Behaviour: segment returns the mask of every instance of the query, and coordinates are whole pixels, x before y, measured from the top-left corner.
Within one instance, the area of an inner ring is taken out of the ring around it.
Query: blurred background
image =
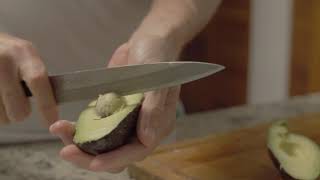
[[[320,14],[319,8],[320,2],[315,0],[304,1],[302,0],[244,0],[240,1],[236,0],[224,0],[216,15],[202,33],[200,34],[188,45],[183,54],[183,58],[206,60],[213,63],[218,63],[226,66],[226,70],[211,77],[183,86],[182,97],[187,112],[191,113],[204,111],[214,109],[224,108],[236,105],[270,103],[285,100],[293,96],[306,94],[318,91],[320,91],[320,61],[319,57],[320,53],[318,49],[320,44],[319,22]]]

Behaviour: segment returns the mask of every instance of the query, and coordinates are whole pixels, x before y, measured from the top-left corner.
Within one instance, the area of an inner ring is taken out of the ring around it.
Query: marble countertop
[[[320,94],[313,94],[307,96],[297,97],[286,101],[263,105],[249,105],[200,113],[180,118],[177,122],[176,130],[168,139],[166,143],[175,141],[204,136],[211,133],[218,133],[228,131],[239,128],[251,126],[256,124],[281,118],[285,119],[308,113],[320,113]],[[107,173],[97,173],[91,172],[74,167],[70,164],[61,160],[58,156],[59,149],[62,147],[61,143],[56,141],[51,141],[47,142],[41,142],[29,144],[4,145],[0,146],[0,180],[89,180],[126,180],[130,179],[127,171],[116,175]]]

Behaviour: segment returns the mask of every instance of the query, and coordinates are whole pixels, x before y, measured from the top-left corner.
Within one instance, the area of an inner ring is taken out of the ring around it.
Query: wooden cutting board
[[[210,135],[206,137],[198,139],[194,139],[164,146],[161,147],[145,160],[136,164],[129,168],[130,175],[138,180],[228,180],[272,180],[281,179],[268,156],[266,144],[266,136],[267,130],[270,124],[264,124],[258,126],[239,130],[219,135]],[[320,143],[320,114],[309,115],[289,120],[289,128],[294,132],[303,134],[311,138]]]

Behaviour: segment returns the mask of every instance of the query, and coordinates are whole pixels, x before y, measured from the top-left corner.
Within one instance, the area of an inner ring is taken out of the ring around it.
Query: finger
[[[122,45],[114,52],[114,54],[112,56],[108,65],[108,67],[113,67],[120,66],[128,64],[128,57],[129,51],[129,47],[127,43],[126,43]]]
[[[45,66],[39,57],[33,49],[29,47],[31,53],[27,54],[26,57],[29,60],[23,61],[26,63],[21,64],[20,69],[22,78],[24,79],[31,91],[34,97],[39,110],[46,121],[47,124],[50,125],[55,122],[58,118],[58,112],[55,100],[52,89]]]
[[[177,106],[178,101],[180,97],[181,86],[178,86],[170,88],[166,99],[165,106],[168,106],[173,107]],[[175,109],[174,109],[175,112],[177,110]],[[173,109],[171,107],[172,111]]]
[[[68,161],[77,166],[85,169],[89,169],[89,166],[94,157],[87,154],[82,151],[75,145],[69,145],[65,147],[60,151],[60,155],[64,160]]]
[[[164,107],[168,93],[168,88],[166,88],[164,89],[158,90],[146,93],[146,100],[145,98],[144,103],[150,107],[150,109],[155,109],[157,108],[163,111]]]
[[[164,89],[160,90],[147,93],[140,112],[138,123],[138,135],[139,139],[144,145],[149,147],[157,145],[159,138],[157,137],[158,131],[157,127],[160,125],[156,123],[161,123],[161,119],[165,114],[163,113],[166,107],[165,106],[167,96],[168,92],[168,89]]]
[[[145,102],[144,102],[142,110],[140,112],[140,117],[138,123],[138,137],[145,146],[155,146],[165,137],[171,132],[174,127],[176,112],[176,108],[179,97],[180,91],[180,87],[173,87],[168,89],[155,92],[148,94]]]
[[[49,130],[52,134],[57,136],[62,140],[65,145],[68,145],[73,143],[73,135],[75,130],[74,127],[74,123],[72,123],[68,121],[64,120],[61,120],[56,122],[50,126]]]
[[[146,147],[142,144],[136,139],[133,143],[129,144],[126,145],[108,153],[96,156],[94,160],[91,163],[89,169],[95,171],[106,171],[114,169],[121,168],[127,166],[133,162],[142,160],[143,159],[149,154],[151,153],[153,149],[149,148]]]
[[[179,100],[181,87],[179,85],[178,87],[174,87],[170,88],[167,96],[165,104],[166,110],[167,118],[163,118],[158,120],[161,121],[161,124],[160,129],[163,131],[158,131],[158,137],[161,139],[167,136],[171,133],[174,128],[175,124],[177,109],[177,105]]]
[[[0,100],[0,124],[8,124],[9,122],[9,118],[8,118],[6,113],[5,110],[5,109],[1,100],[1,97]]]
[[[0,57],[0,91],[2,100],[6,113],[7,117],[12,121],[20,121],[26,118],[30,113],[30,105],[28,100],[24,93],[24,92],[20,84],[20,82],[17,68],[16,67],[13,63],[11,59],[10,58],[12,57]]]

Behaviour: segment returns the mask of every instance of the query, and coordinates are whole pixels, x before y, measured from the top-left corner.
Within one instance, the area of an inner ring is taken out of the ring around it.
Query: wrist
[[[177,47],[183,47],[193,36],[196,33],[194,29],[194,21],[197,21],[197,18],[195,18],[195,11],[193,8],[189,7],[184,3],[179,2],[175,1],[170,1],[170,4],[164,0],[159,1],[155,0],[153,5],[150,10],[149,14],[145,17],[140,25],[134,34],[145,34],[159,37],[160,38],[169,40],[176,44]]]
[[[182,49],[185,43],[186,43],[184,38],[182,38],[181,34],[179,35],[178,27],[172,24],[171,24],[164,22],[154,23],[150,23],[145,20],[140,26],[134,33],[132,36],[130,41],[136,39],[144,39],[148,38],[155,39],[160,39],[165,42],[169,44],[176,49]]]

